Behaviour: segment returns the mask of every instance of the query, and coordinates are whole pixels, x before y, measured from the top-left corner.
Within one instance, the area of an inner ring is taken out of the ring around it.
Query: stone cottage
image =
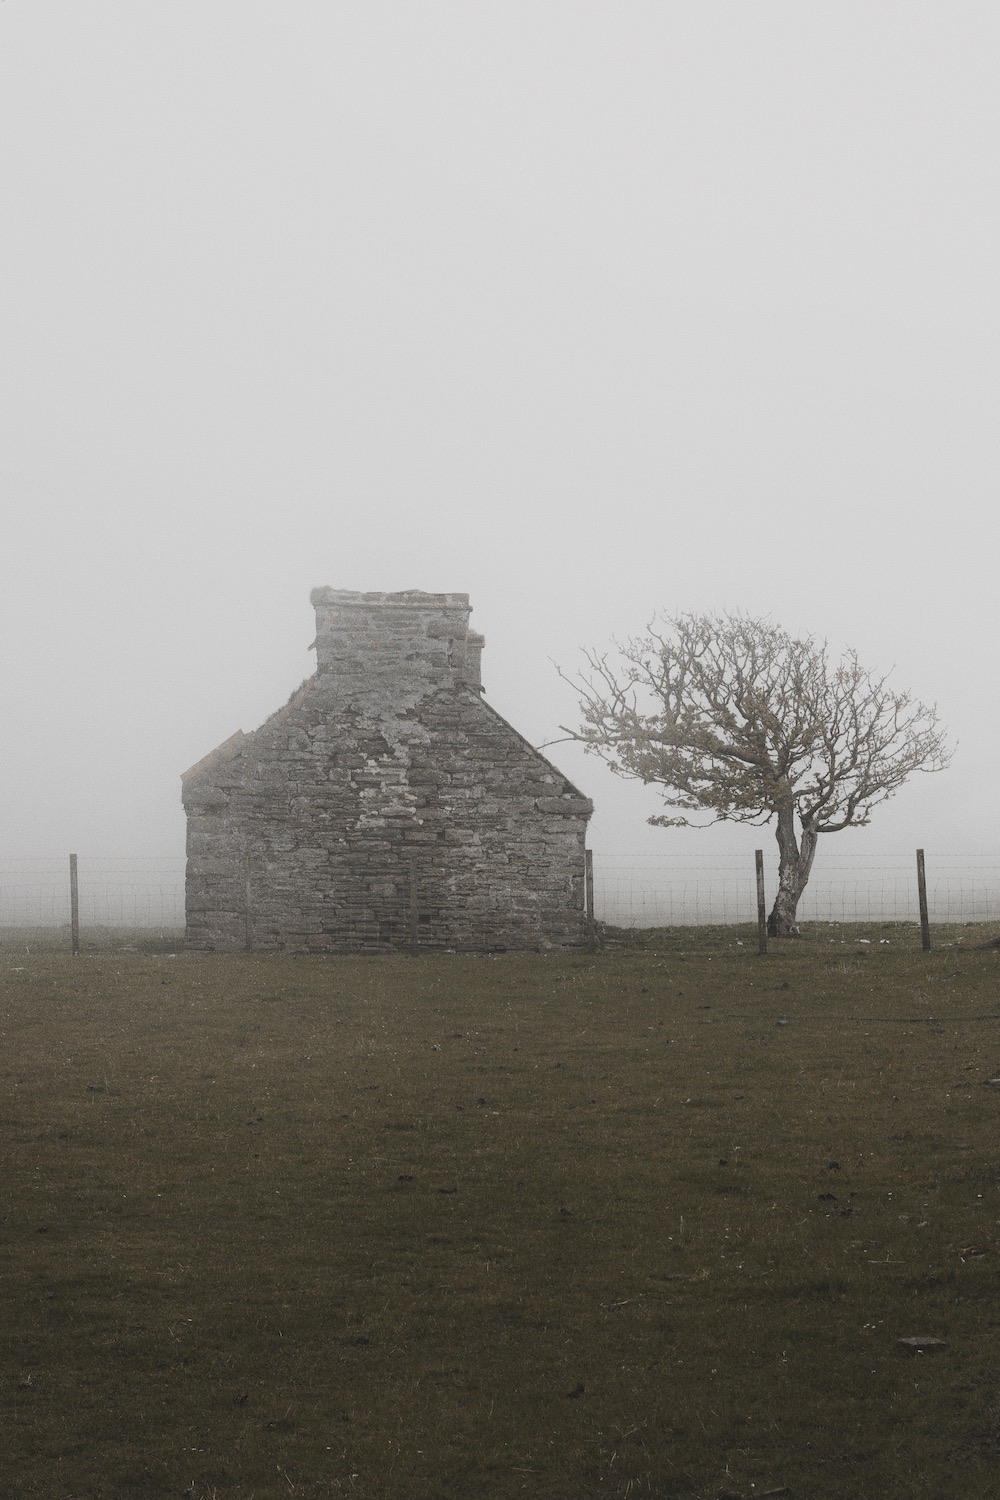
[[[184,774],[182,795],[187,817],[187,943],[194,949],[304,950],[338,952],[437,949],[474,951],[579,946],[586,937],[584,885],[585,832],[593,804],[483,700],[479,674],[483,638],[469,628],[470,604],[466,594],[370,593],[315,589],[317,670],[259,730],[237,733]]]

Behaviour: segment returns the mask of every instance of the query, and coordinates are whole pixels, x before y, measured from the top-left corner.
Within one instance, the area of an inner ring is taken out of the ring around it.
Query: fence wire
[[[687,857],[612,856],[596,854],[593,859],[595,915],[599,922],[626,928],[754,923],[756,919],[756,883],[752,856],[727,856],[694,860]],[[84,943],[93,946],[124,941],[123,934],[176,941],[184,926],[184,857],[143,858],[78,856],[79,920]],[[881,857],[864,860],[823,856],[822,852],[799,906],[800,921],[917,922],[919,917],[914,856]],[[54,936],[71,925],[69,858],[0,859],[0,927],[4,932],[34,930]],[[1000,856],[929,856],[926,863],[930,920],[935,923],[1000,922]],[[773,901],[777,877],[776,859],[764,860],[767,902]]]
[[[751,923],[756,922],[756,881],[752,856],[728,856],[702,860],[594,855],[594,895],[596,920],[619,927],[645,927]],[[861,860],[820,855],[797,911],[801,921],[919,921],[915,855]],[[930,921],[940,923],[1000,921],[1000,857],[928,856],[926,873]],[[765,886],[769,906],[776,893],[777,861],[765,862]]]
[[[147,935],[176,933],[184,927],[184,883],[185,861],[183,857],[143,858],[78,856],[79,917],[81,933],[93,935],[106,931],[123,932],[135,931]],[[0,929],[49,931],[69,928],[71,917],[69,862],[67,858],[0,859]]]

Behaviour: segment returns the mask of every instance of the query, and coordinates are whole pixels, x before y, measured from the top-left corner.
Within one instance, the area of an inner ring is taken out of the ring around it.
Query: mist
[[[641,631],[655,612],[744,610],[847,648],[939,710],[958,746],[949,771],[913,780],[871,823],[828,842],[839,853],[996,853],[998,842],[990,774],[998,733],[995,584],[997,546],[1000,11],[986,3],[624,3],[229,3],[8,0],[0,9],[2,398],[2,843],[5,856],[177,856],[184,851],[179,774],[238,729],[255,729],[314,668],[311,587],[468,592],[483,635],[486,699],[535,745],[580,721],[569,685],[585,649]],[[589,842],[604,853],[730,853],[771,838],[759,829],[657,830],[645,822],[661,806],[653,790],[624,783],[570,743],[546,752],[596,802]]]

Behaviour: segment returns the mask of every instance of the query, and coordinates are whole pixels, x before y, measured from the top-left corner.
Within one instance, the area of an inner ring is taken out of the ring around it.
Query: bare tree
[[[775,819],[779,858],[779,890],[768,921],[771,935],[797,937],[796,908],[808,881],[820,835],[869,823],[873,809],[893,795],[913,772],[944,770],[951,756],[936,710],[887,688],[887,679],[862,668],[853,650],[832,667],[825,646],[808,637],[799,641],[762,618],[687,615],[654,620],[646,636],[616,643],[617,657],[587,651],[589,670],[571,681],[582,693],[583,725],[563,731],[607,762],[613,771],[660,788],[666,806],[679,812],[650,818],[658,826],[699,826],[690,815],[707,812],[710,822],[732,821],[762,825]]]

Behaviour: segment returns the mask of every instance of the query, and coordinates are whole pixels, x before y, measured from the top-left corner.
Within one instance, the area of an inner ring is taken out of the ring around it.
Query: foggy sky
[[[237,729],[252,730],[313,670],[311,587],[468,591],[485,640],[486,697],[534,744],[553,739],[576,709],[552,662],[574,669],[581,649],[641,630],[655,610],[745,610],[847,647],[939,709],[960,744],[950,772],[916,779],[863,830],[827,842],[833,852],[996,852],[998,350],[1000,12],[995,3],[595,0],[274,0],[7,0],[0,8],[0,316],[3,322],[0,841],[4,855],[178,855],[184,848],[178,774]],[[659,801],[566,745],[548,753],[598,804],[590,841],[598,852],[719,853],[762,842],[759,830],[671,833],[644,825]]]

